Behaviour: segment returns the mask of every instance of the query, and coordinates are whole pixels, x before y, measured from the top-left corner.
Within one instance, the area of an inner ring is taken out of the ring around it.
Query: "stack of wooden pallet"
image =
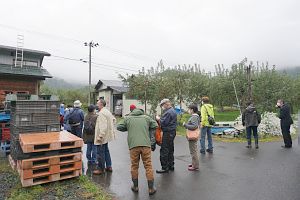
[[[11,153],[9,159],[11,166],[19,172],[21,181],[23,187],[31,186],[79,176],[81,174],[82,168],[81,150],[83,143],[82,139],[68,132],[60,132],[59,111],[59,101],[53,100],[47,100],[32,98],[34,100],[13,100],[10,102],[11,114]]]
[[[83,146],[83,142],[81,138],[79,138],[68,132],[51,132],[47,133],[19,134],[20,145],[24,154],[29,158],[21,160],[17,160],[15,165],[13,159],[10,159],[17,169],[20,175],[21,182],[23,187],[26,187],[56,181],[80,176],[82,172],[82,158],[81,147]]]

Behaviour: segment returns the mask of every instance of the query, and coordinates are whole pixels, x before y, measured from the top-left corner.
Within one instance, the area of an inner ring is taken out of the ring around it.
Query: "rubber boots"
[[[149,195],[152,195],[156,193],[156,188],[154,186],[154,180],[148,180]]]
[[[255,138],[255,148],[258,149],[259,149],[258,142],[258,138]]]
[[[246,140],[248,141],[248,144],[246,147],[247,148],[252,148],[251,138]]]
[[[133,186],[131,188],[132,191],[136,193],[139,191],[138,184],[138,179],[132,179],[133,183]]]

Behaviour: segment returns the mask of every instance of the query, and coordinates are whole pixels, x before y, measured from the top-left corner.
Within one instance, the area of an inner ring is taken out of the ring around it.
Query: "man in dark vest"
[[[160,122],[161,128],[163,132],[161,149],[160,150],[160,160],[162,169],[160,170],[156,170],[156,172],[160,174],[164,173],[168,173],[170,169],[170,171],[174,171],[174,140],[176,135],[177,119],[176,111],[174,109],[171,104],[171,101],[168,99],[163,99],[160,104],[160,105],[164,111],[164,112],[161,118],[157,116],[156,119]]]

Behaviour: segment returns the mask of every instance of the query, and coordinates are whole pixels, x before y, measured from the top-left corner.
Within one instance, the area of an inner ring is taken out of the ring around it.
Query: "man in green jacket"
[[[149,191],[149,195],[153,195],[156,191],[154,184],[154,178],[152,165],[151,154],[151,143],[149,130],[150,131],[157,128],[158,126],[157,122],[148,116],[144,115],[143,111],[139,109],[134,109],[129,115],[124,118],[124,120],[118,123],[117,128],[118,130],[123,132],[128,131],[128,138],[127,136],[129,151],[130,149],[131,167],[131,172],[133,184],[132,188],[131,188],[133,192],[138,192],[139,188],[138,187],[138,173],[140,157],[141,157],[143,162],[146,173],[146,175],[148,182]]]

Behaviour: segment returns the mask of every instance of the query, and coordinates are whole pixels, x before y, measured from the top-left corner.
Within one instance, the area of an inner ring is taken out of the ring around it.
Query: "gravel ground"
[[[1,183],[0,184],[0,199],[6,199],[10,193],[11,189],[18,183],[18,180],[15,174],[8,172],[4,172],[0,171],[0,179]],[[0,160],[1,163],[3,161],[1,160]]]

